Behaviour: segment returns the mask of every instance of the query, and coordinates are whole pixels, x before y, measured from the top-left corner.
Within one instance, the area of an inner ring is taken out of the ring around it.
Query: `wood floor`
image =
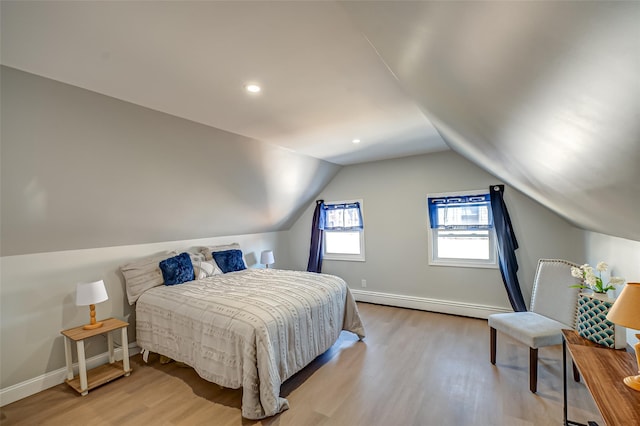
[[[224,389],[201,379],[189,368],[181,367],[175,363],[161,364],[156,355],[146,365],[138,355],[131,358],[133,371],[130,377],[121,378],[92,391],[82,398],[65,383],[1,408],[0,424],[5,425],[272,425],[282,426],[413,425],[439,426],[456,425],[503,426],[562,425],[562,364],[560,347],[540,348],[538,393],[534,395],[528,389],[528,349],[499,334],[496,366],[491,365],[489,359],[489,329],[486,321],[405,309],[358,303],[367,334],[363,343],[346,331],[332,348],[283,385],[281,395],[289,400],[290,409],[276,416],[256,422],[243,419],[240,412],[241,390]],[[572,420],[584,423],[589,419],[604,424],[584,385],[569,380],[569,413]]]

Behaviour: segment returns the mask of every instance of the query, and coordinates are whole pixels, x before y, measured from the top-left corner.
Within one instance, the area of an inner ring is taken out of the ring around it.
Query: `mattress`
[[[143,293],[136,303],[136,323],[137,343],[142,349],[158,353],[188,364],[204,379],[228,388],[243,388],[242,416],[249,419],[258,419],[274,415],[288,408],[288,401],[279,395],[282,383],[332,346],[344,329],[364,338],[364,329],[355,302],[344,280],[333,275],[294,271],[267,269],[248,269],[172,286],[155,287]]]

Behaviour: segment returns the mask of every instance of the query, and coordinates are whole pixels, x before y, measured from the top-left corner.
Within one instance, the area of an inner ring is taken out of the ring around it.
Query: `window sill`
[[[365,262],[366,260],[365,258],[359,257],[340,257],[328,256],[324,256],[322,261],[342,261],[361,262]]]
[[[460,261],[448,260],[450,261],[429,261],[429,266],[457,267],[469,268],[492,269],[497,269],[499,268],[497,263],[480,263]]]

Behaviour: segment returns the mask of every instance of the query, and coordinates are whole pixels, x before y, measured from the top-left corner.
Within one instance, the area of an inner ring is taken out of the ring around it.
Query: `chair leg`
[[[538,352],[538,348],[530,348],[529,362],[530,376],[530,390],[533,394],[537,392],[537,382]]]
[[[490,358],[491,364],[495,365],[496,361],[496,335],[497,333],[495,328],[491,327],[490,330]]]
[[[573,377],[575,382],[580,382],[580,374],[575,363],[572,359],[573,375]]]

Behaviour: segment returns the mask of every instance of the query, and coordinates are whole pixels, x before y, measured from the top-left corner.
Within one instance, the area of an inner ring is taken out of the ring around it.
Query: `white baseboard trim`
[[[0,390],[0,407],[32,395],[65,382],[67,371],[65,367],[46,373],[42,375]],[[97,355],[86,360],[88,370],[110,362],[108,352]],[[139,353],[140,349],[135,342],[129,344],[129,355],[132,356]],[[116,348],[114,352],[116,360],[122,360],[123,356],[122,352],[122,348]],[[78,363],[73,364],[74,374],[78,374]]]
[[[485,319],[491,314],[497,313],[514,312],[506,308],[492,306],[473,304],[462,302],[433,299],[420,297],[367,291],[363,290],[352,289],[351,292],[357,301],[406,308],[471,317],[476,318]]]

